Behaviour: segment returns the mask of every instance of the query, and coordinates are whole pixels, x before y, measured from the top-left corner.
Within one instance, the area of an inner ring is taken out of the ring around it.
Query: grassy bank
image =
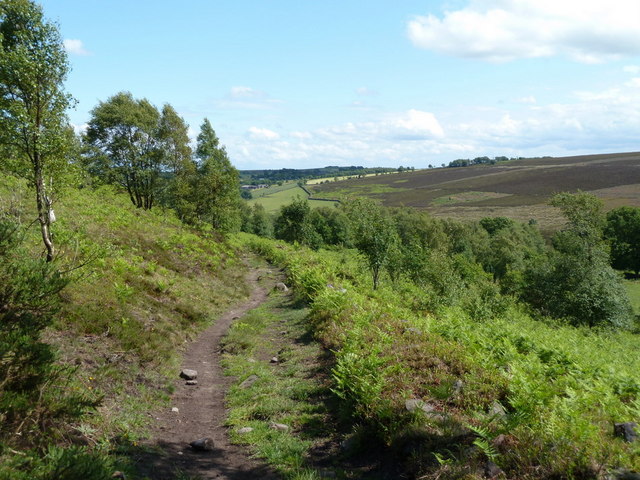
[[[311,323],[315,337],[335,353],[332,375],[334,392],[342,399],[342,407],[355,424],[363,424],[393,451],[407,473],[424,478],[481,478],[488,471],[502,470],[507,478],[599,478],[619,468],[640,469],[640,447],[613,436],[613,423],[637,420],[640,415],[638,372],[640,360],[633,352],[638,336],[628,333],[603,333],[535,321],[513,303],[501,316],[475,316],[452,306],[426,312],[420,299],[426,294],[407,284],[388,285],[374,292],[368,286],[370,280],[354,252],[316,252],[251,237],[244,237],[245,244],[285,269],[299,296],[311,302]]]
[[[62,292],[62,308],[53,326],[45,332],[45,340],[58,348],[58,363],[74,368],[66,389],[83,393],[99,402],[98,410],[70,424],[54,439],[42,436],[45,445],[50,442],[53,454],[40,447],[36,451],[6,435],[0,453],[0,478],[30,478],[49,478],[65,462],[83,463],[78,459],[86,457],[89,463],[104,466],[105,471],[116,468],[129,472],[126,455],[118,460],[113,453],[125,453],[143,437],[149,420],[148,411],[168,400],[180,350],[183,344],[216,319],[219,314],[248,293],[244,280],[246,268],[239,255],[223,238],[185,228],[171,212],[158,209],[149,212],[134,208],[126,197],[109,187],[66,190],[55,207],[57,222],[52,226],[57,249],[56,266],[72,280]],[[32,194],[21,180],[7,176],[0,188],[2,208],[27,227],[34,217]],[[26,230],[25,244],[36,258],[41,248],[36,228],[32,226]],[[70,472],[66,478],[95,478],[85,469],[75,477]]]

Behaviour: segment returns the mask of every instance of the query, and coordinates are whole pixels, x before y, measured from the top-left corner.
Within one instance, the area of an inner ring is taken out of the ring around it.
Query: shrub
[[[22,443],[44,442],[42,431],[53,435],[61,420],[78,416],[94,403],[87,397],[81,394],[65,393],[65,383],[62,379],[69,377],[69,370],[54,363],[56,358],[54,348],[41,340],[42,331],[51,324],[59,306],[58,293],[67,285],[67,279],[60,274],[52,263],[30,257],[21,247],[21,227],[11,220],[0,219],[0,419],[0,441],[19,431]]]

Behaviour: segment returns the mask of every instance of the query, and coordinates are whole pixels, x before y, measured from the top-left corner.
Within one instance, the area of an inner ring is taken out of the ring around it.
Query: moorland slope
[[[465,167],[428,169],[389,175],[375,176],[310,186],[316,197],[335,198],[345,198],[355,196],[365,196],[380,200],[385,206],[408,206],[427,210],[435,216],[476,219],[486,216],[504,216],[524,221],[534,218],[543,229],[555,229],[561,221],[557,213],[546,205],[551,196],[560,192],[574,192],[580,190],[592,193],[603,200],[608,210],[622,205],[640,206],[640,152],[627,153],[522,159],[490,165],[478,165]]]

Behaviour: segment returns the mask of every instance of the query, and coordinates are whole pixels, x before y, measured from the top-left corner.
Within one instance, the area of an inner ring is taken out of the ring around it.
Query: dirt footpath
[[[250,298],[219,318],[216,323],[201,334],[186,350],[181,368],[198,370],[197,385],[187,385],[184,380],[177,380],[170,407],[154,414],[155,422],[151,439],[145,443],[150,447],[160,447],[161,453],[145,454],[138,463],[140,474],[154,480],[169,480],[189,478],[242,480],[259,478],[265,480],[278,478],[269,468],[249,456],[244,448],[229,443],[224,423],[227,416],[224,399],[227,391],[233,379],[224,375],[220,362],[220,343],[232,322],[265,301],[268,291],[266,287],[259,284],[258,278],[266,272],[259,269],[251,269],[247,281],[251,284],[252,292]],[[214,450],[199,452],[189,447],[189,442],[208,436],[214,440]]]

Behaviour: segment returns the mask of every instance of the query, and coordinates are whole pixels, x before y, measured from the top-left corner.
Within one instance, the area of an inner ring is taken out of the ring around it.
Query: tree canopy
[[[160,112],[146,99],[137,100],[128,92],[121,92],[100,103],[91,111],[91,117],[86,134],[86,140],[95,150],[92,158],[93,168],[109,181],[118,183],[126,189],[133,204],[138,208],[151,209],[156,198],[159,177],[166,160],[161,151],[160,132]]]
[[[611,247],[611,263],[614,268],[621,270],[632,270],[637,276],[640,272],[640,208],[625,206],[610,211],[607,215],[607,223],[605,229],[605,237],[610,241]]]
[[[209,120],[205,118],[201,127],[200,133],[197,138],[196,156],[198,173],[196,190],[197,194],[196,202],[198,215],[202,221],[210,223],[214,229],[221,231],[230,231],[239,228],[240,220],[240,194],[239,173],[231,163],[225,148],[221,146],[218,138]]]
[[[57,26],[44,18],[41,7],[28,0],[6,0],[0,4],[0,141],[15,157],[15,166],[20,172],[25,173],[36,192],[36,203],[42,239],[46,249],[47,260],[52,261],[55,252],[51,231],[51,224],[54,219],[52,211],[52,190],[58,171],[66,165],[65,152],[69,148],[71,137],[66,111],[73,102],[72,97],[63,90],[69,67],[66,54]]]

